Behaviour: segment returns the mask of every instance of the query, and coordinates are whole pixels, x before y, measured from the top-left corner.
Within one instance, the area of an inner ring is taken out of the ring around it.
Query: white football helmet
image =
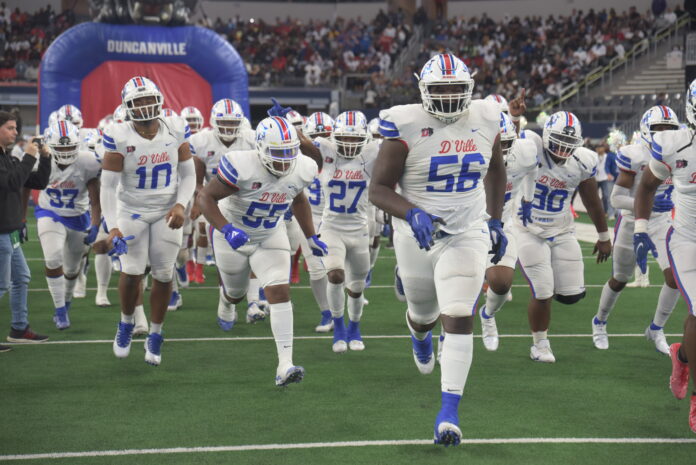
[[[474,82],[465,64],[458,58],[451,54],[441,54],[433,57],[424,65],[421,71],[418,84],[420,90],[423,108],[429,113],[447,124],[453,123],[463,115],[470,105],[474,86]],[[455,86],[460,87],[458,91],[447,90]]]
[[[296,129],[300,128],[301,129],[305,122],[306,118],[298,112],[294,110],[290,110],[285,116],[284,118],[290,122]]]
[[[132,78],[125,84],[121,94],[122,104],[131,120],[136,121],[149,121],[157,118],[161,115],[164,98],[157,85],[147,77],[137,76]],[[151,97],[150,101],[142,102],[142,99]]]
[[[504,112],[499,113],[501,117],[500,124],[500,139],[503,157],[507,157],[511,153],[513,144],[517,138],[517,133],[516,128],[508,114]]]
[[[97,128],[98,130],[103,132],[103,131],[113,120],[112,114],[108,114],[110,115],[107,115],[98,122]]]
[[[686,118],[689,123],[692,127],[696,127],[696,79],[690,83],[688,91],[688,95],[686,97],[686,103],[685,107]]]
[[[484,100],[488,101],[492,101],[496,102],[499,106],[500,107],[500,111],[504,113],[509,114],[509,110],[508,101],[502,96],[498,94],[491,94],[486,97],[485,98]]]
[[[122,123],[128,121],[130,121],[130,117],[123,105],[118,105],[115,109],[112,116],[113,121],[117,123]]]
[[[232,99],[221,99],[214,104],[212,108],[209,123],[219,138],[224,141],[232,141],[236,138],[240,128],[244,119],[244,113],[240,105]]]
[[[276,176],[281,177],[291,173],[295,166],[299,152],[300,142],[295,127],[284,118],[280,117],[268,117],[261,121],[256,129],[256,146],[258,155],[262,163],[270,173]]]
[[[45,133],[46,143],[56,162],[61,165],[70,165],[77,159],[80,141],[79,130],[75,125],[65,120],[61,120],[51,125]]]
[[[97,145],[101,144],[102,133],[101,130],[95,128],[92,128],[84,130],[84,134],[82,138],[82,144],[87,147],[90,151],[94,151]]]
[[[161,116],[167,118],[165,117],[169,117],[178,116],[178,114],[173,110],[169,108],[163,108],[162,111]]]
[[[335,122],[329,115],[323,112],[315,112],[308,117],[304,125],[303,133],[312,139],[316,137],[322,137],[329,138],[334,128]]]
[[[644,113],[639,125],[639,129],[641,134],[641,139],[649,146],[651,146],[654,133],[658,131],[654,129],[654,126],[661,125],[669,126],[671,128],[662,130],[674,130],[679,129],[679,121],[675,113],[670,107],[662,105],[657,106],[653,106]]]
[[[248,118],[244,117],[240,126],[241,126],[241,129],[252,129],[252,127],[251,123]]]
[[[58,111],[54,111],[50,113],[48,120],[48,127],[52,126],[54,124],[59,121],[58,116]]]
[[[204,119],[201,112],[197,108],[193,106],[188,106],[182,109],[181,116],[186,120],[193,135],[202,129],[204,124]]]
[[[62,120],[70,122],[78,128],[81,128],[83,124],[83,120],[81,112],[75,105],[67,104],[60,107],[57,113],[58,120]]]
[[[569,158],[574,154],[575,150],[583,145],[582,130],[579,119],[572,113],[564,111],[560,111],[551,115],[544,125],[542,139],[544,149],[553,155],[559,158]]]
[[[368,131],[366,118],[361,112],[355,111],[347,111],[340,114],[337,118],[335,122],[334,130],[331,136],[332,141],[336,144],[338,155],[345,158],[354,158],[361,154],[363,148],[370,140],[370,135]]]
[[[378,117],[376,117],[369,121],[368,126],[369,131],[373,139],[382,139],[383,137],[379,131],[379,125],[380,121]]]

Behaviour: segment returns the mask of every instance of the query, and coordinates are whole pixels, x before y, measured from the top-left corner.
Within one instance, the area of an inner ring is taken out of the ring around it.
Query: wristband
[[[610,241],[610,234],[608,231],[598,232],[599,240],[600,242]]]
[[[641,219],[636,219],[634,225],[634,234],[645,233],[647,233],[648,220],[647,219],[639,218]]]

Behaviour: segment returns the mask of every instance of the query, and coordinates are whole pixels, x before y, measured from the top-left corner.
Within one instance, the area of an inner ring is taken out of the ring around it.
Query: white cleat
[[[645,288],[650,285],[649,276],[649,267],[644,274],[640,272],[640,268],[636,266],[634,274],[634,281],[626,284],[626,287],[633,288],[642,287],[640,288]]]
[[[291,366],[286,369],[285,368],[281,369],[280,366],[277,370],[275,381],[276,386],[281,387],[287,386],[288,384],[301,382],[305,375],[305,371],[303,367],[299,366]]]
[[[119,322],[117,332],[113,344],[113,353],[118,358],[124,358],[128,357],[130,350],[134,325],[127,323]]]
[[[101,307],[107,307],[111,306],[111,304],[106,294],[107,293],[100,294],[98,292],[95,298],[95,302],[96,306]]]
[[[649,327],[645,331],[645,335],[647,339],[653,341],[655,345],[657,351],[666,355],[670,355],[669,346],[665,337],[663,329],[653,330]]]
[[[506,302],[509,302],[513,300],[512,292],[510,291],[509,291],[506,297]]]
[[[136,325],[134,328],[133,332],[133,336],[140,336],[149,334],[149,329],[148,325]]]
[[[332,349],[334,353],[343,353],[347,352],[348,348],[347,342],[344,340],[339,340],[332,344]]]
[[[531,346],[530,353],[530,358],[535,361],[547,363],[555,363],[555,358],[551,350],[550,343],[548,339],[541,339],[538,343]]]
[[[353,351],[362,351],[366,348],[362,340],[350,340],[348,344],[349,349]]]
[[[484,317],[486,306],[483,306],[479,312],[482,330],[482,338],[484,346],[488,351],[497,351],[499,344],[499,337],[496,322],[494,316]]]
[[[145,340],[145,361],[149,364],[155,366],[159,366],[161,362],[161,347],[163,342],[163,338],[161,334],[151,333]]]
[[[82,271],[78,275],[76,284],[75,285],[73,293],[73,298],[86,298],[86,276]]]
[[[601,322],[595,317],[593,317],[592,322],[592,337],[595,348],[602,350],[607,350],[609,347],[608,336],[606,326],[606,322]]]
[[[364,297],[364,294],[363,296],[363,305],[365,306],[369,305],[369,301],[368,299]]]
[[[261,310],[256,302],[252,302],[252,303],[248,305],[246,316],[246,322],[249,324],[264,320],[266,317],[266,313],[262,310]]]

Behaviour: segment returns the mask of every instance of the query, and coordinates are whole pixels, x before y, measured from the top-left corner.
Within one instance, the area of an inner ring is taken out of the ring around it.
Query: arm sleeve
[[[177,203],[181,205],[185,208],[191,199],[195,190],[196,184],[196,177],[194,161],[191,158],[183,162],[179,162],[178,166],[179,174],[179,183],[177,195]]]
[[[538,172],[538,167],[536,166],[528,172],[522,180],[521,189],[523,200],[528,202],[533,201],[536,188],[536,180]]]
[[[634,205],[634,200],[630,193],[629,189],[615,184],[611,193],[610,200],[612,206],[617,209],[623,209],[633,211]]]
[[[119,172],[105,170],[102,171],[101,180],[100,201],[103,215],[108,231],[117,227],[117,215],[118,211],[117,206],[117,188],[120,182],[121,173]]]
[[[51,156],[47,157],[39,157],[39,165],[37,171],[30,174],[24,185],[24,187],[41,190],[46,188],[49,181],[51,170]]]
[[[10,159],[5,167],[0,168],[0,191],[19,191],[28,179],[36,159],[35,157],[25,154],[21,161],[18,163]]]

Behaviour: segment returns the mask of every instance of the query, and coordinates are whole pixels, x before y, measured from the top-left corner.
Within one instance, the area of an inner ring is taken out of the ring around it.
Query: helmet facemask
[[[569,126],[565,128],[563,133],[551,132],[548,136],[548,141],[547,150],[556,157],[563,159],[567,159],[573,156],[576,149],[582,146],[583,142],[582,138],[574,135],[574,128]]]
[[[61,137],[58,143],[49,143],[48,145],[51,153],[56,162],[60,165],[70,165],[76,161],[78,154],[78,145],[75,141],[71,141],[69,137]]]
[[[162,112],[163,98],[161,94],[157,92],[146,91],[138,93],[132,98],[123,101],[123,103],[131,120],[140,122],[153,120],[159,117]]]
[[[203,121],[202,117],[198,116],[187,116],[185,119],[192,133],[196,133],[200,131],[203,125]]]
[[[257,148],[262,162],[268,171],[274,175],[280,177],[286,176],[292,172],[295,166],[299,152],[299,140],[292,145],[288,145],[280,147],[274,147],[264,144],[257,144]]]
[[[364,147],[368,143],[368,138],[366,135],[352,134],[339,134],[333,133],[333,140],[336,145],[338,155],[344,158],[350,159],[355,158],[361,154]]]
[[[420,80],[419,85],[423,107],[426,111],[446,124],[450,124],[458,120],[466,111],[470,104],[472,96],[474,83],[473,80],[464,81],[429,83]]]
[[[211,118],[211,124],[216,134],[222,141],[231,142],[235,140],[241,127],[242,119],[229,115],[230,116],[215,117]]]

